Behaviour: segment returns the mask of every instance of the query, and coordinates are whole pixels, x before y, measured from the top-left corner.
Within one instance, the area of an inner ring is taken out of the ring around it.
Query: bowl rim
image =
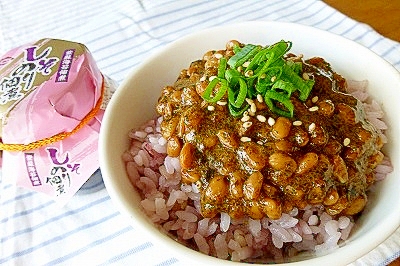
[[[336,34],[310,26],[289,22],[263,21],[248,21],[237,23],[207,28],[184,36],[168,44],[161,49],[152,54],[137,67],[132,69],[116,91],[112,98],[105,112],[100,132],[99,145],[99,159],[105,185],[113,203],[120,212],[127,217],[135,226],[139,226],[142,230],[146,232],[150,238],[166,247],[176,242],[164,234],[156,231],[141,223],[133,221],[132,212],[132,206],[118,195],[121,189],[113,182],[113,172],[108,155],[109,149],[107,148],[110,138],[108,132],[113,125],[109,122],[112,118],[113,107],[118,104],[118,99],[123,96],[123,92],[128,88],[130,83],[136,78],[141,69],[152,62],[166,51],[196,38],[225,29],[231,29],[235,27],[276,27],[291,28],[292,30],[311,31],[325,38],[333,38],[365,53],[367,53],[376,60],[380,61],[383,66],[396,77],[400,85],[400,73],[388,62],[374,52],[358,43]],[[374,249],[377,246],[367,241],[363,243],[363,250],[358,253],[354,252],[352,248],[351,242],[341,247],[341,253],[344,256],[337,257],[337,253],[330,253],[320,256],[312,258],[312,262],[318,265],[324,263],[329,265],[334,262],[335,265],[350,263]],[[394,214],[389,217],[384,217],[390,227],[381,230],[378,236],[372,232],[366,232],[360,240],[375,239],[375,242],[381,243],[391,235],[400,225],[400,214]],[[185,252],[192,258],[201,258],[201,264],[206,263],[215,263],[231,265],[235,265],[235,262],[227,261],[204,255],[180,244],[178,245],[184,248],[179,250]],[[304,260],[297,262],[290,262],[290,265],[304,264]],[[178,259],[186,259],[179,256],[179,251],[175,252]],[[308,266],[311,260],[306,260]],[[164,241],[157,241],[161,237]],[[195,262],[191,260],[192,265]]]

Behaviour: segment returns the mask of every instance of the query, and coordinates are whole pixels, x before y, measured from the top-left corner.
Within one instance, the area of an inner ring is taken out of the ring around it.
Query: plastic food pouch
[[[113,81],[102,75],[88,49],[82,44],[68,41],[52,39],[42,39],[35,43],[28,44],[11,50],[0,59],[0,132],[2,140],[0,147],[3,151],[2,164],[3,177],[15,181],[16,185],[47,194],[60,204],[65,204],[99,167],[98,154],[98,136],[105,107],[116,87]]]

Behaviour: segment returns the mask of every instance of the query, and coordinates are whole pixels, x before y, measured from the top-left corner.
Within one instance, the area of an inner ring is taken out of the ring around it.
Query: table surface
[[[386,37],[396,41],[400,41],[400,0],[354,0],[350,2],[347,0],[323,0],[329,5],[346,15],[360,22],[368,24],[381,34]]]

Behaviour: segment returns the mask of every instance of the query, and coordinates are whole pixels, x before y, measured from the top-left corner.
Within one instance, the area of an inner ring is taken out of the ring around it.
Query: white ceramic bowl
[[[208,50],[224,49],[227,40],[235,39],[245,43],[270,44],[282,40],[290,40],[294,43],[291,52],[304,54],[305,58],[320,56],[326,59],[338,73],[349,79],[369,81],[369,92],[383,107],[389,127],[387,134],[390,143],[385,148],[386,154],[390,156],[395,170],[385,180],[377,185],[361,218],[358,222],[358,229],[353,233],[344,246],[326,255],[293,263],[289,265],[345,265],[361,257],[376,247],[394,232],[400,226],[400,191],[399,138],[400,134],[398,115],[400,111],[400,73],[388,63],[366,48],[356,43],[324,31],[296,24],[271,22],[248,22],[213,28],[190,35],[172,43],[145,61],[131,72],[110,101],[103,120],[100,135],[100,163],[105,185],[118,210],[129,219],[135,228],[143,230],[152,242],[162,244],[188,265],[208,265],[212,264],[225,265],[235,265],[236,263],[220,260],[186,248],[158,231],[141,211],[138,194],[129,182],[121,156],[129,144],[127,133],[155,116],[155,105],[162,87],[174,83],[181,69],[188,67],[191,62],[200,58]]]

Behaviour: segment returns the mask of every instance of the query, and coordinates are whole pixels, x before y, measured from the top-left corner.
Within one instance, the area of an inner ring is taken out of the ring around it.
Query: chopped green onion
[[[285,63],[285,61],[284,60],[280,58],[276,59],[272,59],[274,58],[274,54],[272,54],[267,60],[267,62],[263,65],[262,65],[254,71],[255,73],[254,77],[255,76],[259,77],[269,72],[270,68],[275,67],[273,68],[282,67]]]
[[[225,72],[225,77],[229,84],[231,84],[232,87],[236,86],[237,82],[238,84],[238,79],[242,77],[242,74],[238,71],[235,69],[227,69]]]
[[[264,48],[258,51],[258,52],[253,58],[250,62],[248,66],[247,66],[245,71],[250,70],[254,70],[254,67],[258,65],[263,60],[265,60],[265,57],[268,52],[269,52],[268,48]]]
[[[281,80],[277,80],[273,85],[271,89],[277,91],[277,89],[281,90],[286,92],[288,97],[290,98],[291,95],[296,89],[293,84],[293,83],[285,81],[280,79]]]
[[[257,80],[253,78],[249,78],[248,80],[247,78],[247,97],[251,99],[255,98],[257,94],[257,92],[254,84],[256,81]]]
[[[227,59],[224,57],[220,58],[220,60],[218,70],[218,75],[217,73],[218,78],[224,78],[227,65]]]
[[[212,92],[216,86],[218,84],[219,80],[218,78],[215,78],[211,81],[210,81],[202,95],[203,98],[207,101],[211,101],[211,96]]]
[[[256,85],[256,91],[260,94],[264,95],[267,90],[269,85],[270,85],[270,82],[268,80],[264,79],[258,79],[258,81]]]
[[[311,91],[315,81],[313,80],[305,80],[294,72],[289,66],[285,65],[282,69],[283,71],[284,79],[294,84],[295,88],[296,86],[300,93],[299,99],[302,101],[305,101],[308,97]]]
[[[230,88],[228,88],[228,99],[231,105],[232,105],[237,108],[240,108],[244,102],[247,94],[247,86],[245,81],[241,78],[239,78],[239,91],[237,94]]]
[[[247,44],[237,53],[231,57],[228,61],[228,65],[232,68],[236,68],[244,63],[249,59],[253,57],[258,51],[260,48],[261,47],[251,44]]]
[[[218,101],[227,95],[228,101],[228,108],[231,114],[236,117],[242,114],[249,106],[245,98],[255,99],[260,93],[264,98],[265,102],[272,112],[287,117],[293,117],[294,110],[294,106],[290,98],[295,91],[299,91],[298,97],[301,101],[305,101],[308,97],[314,84],[314,80],[304,80],[301,76],[303,63],[287,60],[283,57],[291,48],[292,42],[283,40],[270,46],[263,47],[256,45],[248,44],[243,47],[237,46],[233,47],[234,55],[227,60],[224,56],[221,58],[219,63],[217,77],[209,82],[202,96],[204,100],[213,103]],[[246,67],[243,66],[246,61],[248,63]]]
[[[302,71],[302,63],[300,62],[294,62],[290,60],[289,60],[287,61],[286,62],[286,63],[293,71],[294,72],[299,75]]]
[[[232,116],[237,117],[242,115],[249,107],[249,106],[247,103],[245,104],[240,108],[237,108],[235,107],[231,104],[228,105],[228,108]]]
[[[234,45],[233,50],[236,55],[242,48],[238,45]]]
[[[226,93],[228,88],[228,82],[226,80],[222,79],[221,81],[220,79],[220,88],[213,98],[212,97],[209,101],[213,103],[215,103],[221,99]]]
[[[280,115],[287,117],[293,117],[294,107],[294,106],[288,97],[285,95],[273,90],[268,90],[270,91],[267,91],[264,97],[264,99],[269,108],[274,112]],[[286,110],[279,107],[276,103],[278,103],[286,108]]]

